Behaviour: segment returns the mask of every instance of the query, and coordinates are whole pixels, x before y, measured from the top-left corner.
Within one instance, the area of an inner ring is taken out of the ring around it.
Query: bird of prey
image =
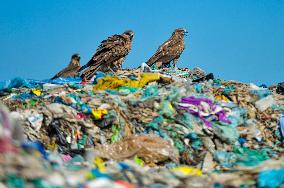
[[[155,53],[146,63],[149,66],[151,66],[155,64],[156,62],[156,67],[158,68],[162,67],[169,66],[172,61],[175,68],[175,66],[177,61],[185,48],[184,39],[184,34],[185,36],[187,32],[186,30],[182,28],[178,28],[173,32],[171,37],[165,42],[161,45]]]
[[[120,35],[117,34],[109,37],[107,39],[102,41],[95,53],[89,62],[85,65],[80,68],[80,71],[86,68],[88,68],[81,74],[81,78],[87,80],[85,81],[89,81],[98,70],[107,71],[115,69],[120,68],[124,60],[124,59],[131,49],[131,45],[134,34],[134,32],[130,30],[126,31]]]
[[[71,58],[71,60],[68,66],[58,73],[53,77],[50,79],[55,79],[61,77],[75,77],[79,75],[80,63],[80,55],[78,54],[73,54]]]

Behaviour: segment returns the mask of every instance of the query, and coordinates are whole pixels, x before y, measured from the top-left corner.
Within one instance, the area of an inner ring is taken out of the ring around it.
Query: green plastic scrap
[[[235,86],[226,86],[224,89],[224,93],[227,94],[228,94],[232,91],[236,89]]]
[[[34,187],[39,188],[56,188],[53,186],[47,185],[44,181],[38,178],[39,179],[36,179],[32,180],[32,185],[33,183]]]
[[[122,86],[120,87],[119,88],[119,94],[123,94],[126,95],[132,93],[134,93],[140,90],[140,88],[135,88],[126,86]]]
[[[24,178],[23,180],[20,176],[19,178],[19,176],[10,174],[10,176],[9,174],[6,178],[6,183],[9,188],[24,188],[26,187],[25,184]]]
[[[197,93],[202,93],[203,91],[203,86],[202,85],[198,83],[199,84],[195,84],[194,87]]]
[[[151,66],[152,70],[157,70],[157,68],[156,63]]]
[[[178,138],[174,138],[174,145],[178,150],[180,152],[184,152],[185,150],[184,142],[182,141]]]
[[[221,166],[226,167],[231,167],[236,165],[245,166],[255,166],[259,164],[263,161],[267,160],[270,158],[268,154],[269,152],[273,152],[271,151],[266,149],[262,149],[256,150],[244,147],[235,147],[232,152],[220,151],[216,151],[214,155],[215,159],[219,162]]]
[[[141,97],[141,100],[144,101],[151,98],[158,96],[159,93],[158,86],[150,86],[152,85],[148,86],[145,88]]]
[[[183,140],[183,136],[181,136],[181,135],[177,133],[182,130],[180,129],[182,128],[172,125],[170,125],[165,127],[167,131],[168,134],[173,141],[174,142],[174,146],[180,151],[178,152],[184,152],[185,150],[185,148]]]
[[[69,83],[68,86],[73,89],[82,89],[83,87],[83,85],[81,84],[73,83]]]
[[[81,164],[86,160],[80,155],[77,155],[74,157],[69,161],[65,164],[67,170],[76,171],[83,169],[85,167]]]
[[[35,106],[37,102],[37,100],[33,99],[32,98],[29,102],[30,107],[31,106]]]
[[[238,141],[239,135],[239,134],[238,130],[234,127],[231,126],[227,124],[223,124],[216,122],[218,123],[213,122],[213,128],[214,134],[220,138],[223,141],[229,144],[234,144]]]
[[[160,125],[164,122],[164,118],[160,115],[160,116],[155,117],[152,121],[148,123],[147,127],[148,127],[154,130],[160,130]]]
[[[88,139],[87,135],[83,135],[82,139],[79,139],[78,142],[77,147],[78,145],[78,149],[81,149],[85,147],[83,146],[85,146],[87,142],[87,137]]]
[[[120,136],[121,127],[120,129],[119,125],[113,125],[112,128],[112,133],[113,133],[111,137],[111,143],[114,143],[120,140],[121,138],[121,134]]]
[[[180,89],[176,87],[171,87],[171,90],[168,96],[167,95],[167,100],[172,101],[170,102],[176,101],[180,101]]]
[[[179,114],[175,117],[175,121],[179,124],[184,126],[185,127],[192,130],[193,128],[193,124],[195,121],[195,117],[192,115],[186,112],[185,112],[181,114]]]
[[[256,150],[245,147],[235,147],[233,151],[238,156],[238,160],[236,164],[242,166],[255,166],[259,164],[263,161],[267,160],[270,158],[268,154],[273,151],[271,151],[266,149],[260,149]]]
[[[141,166],[144,166],[144,161],[141,159],[136,155],[135,154],[134,161],[135,163]]]
[[[189,139],[190,139],[191,144],[190,144],[193,149],[198,149],[202,147],[203,143],[199,136],[194,132],[189,132],[191,133],[188,133],[185,137]]]
[[[213,79],[213,82],[216,84],[221,84],[222,80],[220,79]]]
[[[161,105],[160,114],[165,116],[167,117],[171,117],[174,113],[175,111],[173,107],[169,101],[168,100],[164,100]]]
[[[237,155],[232,152],[220,151],[215,151],[214,156],[215,160],[219,162],[219,164],[223,167],[229,168],[235,165],[238,159]]]

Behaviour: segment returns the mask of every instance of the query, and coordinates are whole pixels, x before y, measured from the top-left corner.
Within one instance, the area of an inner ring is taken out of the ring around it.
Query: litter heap
[[[218,79],[198,68],[190,69],[165,69],[147,72],[140,69],[124,69],[112,74],[98,72],[91,84],[86,84],[78,78],[61,78],[54,80],[30,80],[17,78],[0,83],[2,105],[0,109],[0,187],[94,187],[149,187],[154,188],[175,187],[280,187],[284,182],[283,136],[284,132],[284,106],[283,83],[269,88],[233,81]]]

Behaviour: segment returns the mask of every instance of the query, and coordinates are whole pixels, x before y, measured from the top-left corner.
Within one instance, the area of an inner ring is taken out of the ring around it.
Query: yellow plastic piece
[[[167,104],[169,105],[169,109],[172,111],[176,111],[175,110],[172,105],[171,103]]]
[[[94,91],[99,90],[115,90],[119,88],[120,87],[125,86],[135,88],[141,88],[145,86],[147,84],[154,81],[160,80],[160,74],[158,73],[145,73],[141,74],[139,79],[137,80],[132,80],[128,78],[121,78],[109,76],[107,76],[99,80],[98,82],[93,88]]]
[[[107,114],[108,114],[108,110],[104,109],[95,109],[97,110],[92,110],[92,114],[95,120],[103,119],[102,118],[103,116]]]
[[[222,95],[217,95],[219,96],[215,96],[215,99],[221,101],[221,100],[226,102],[230,102],[230,101],[226,96]]]
[[[175,172],[179,172],[183,174],[183,175],[187,175],[200,176],[202,175],[202,171],[199,169],[187,166],[181,166],[171,169]]]
[[[37,89],[33,89],[32,92],[34,94],[37,96],[40,96],[41,94],[41,90]]]
[[[91,172],[87,172],[86,171],[85,176],[87,180],[91,180],[95,178]]]
[[[104,162],[100,157],[95,157],[94,162],[95,166],[96,165],[100,172],[105,172],[106,170]]]

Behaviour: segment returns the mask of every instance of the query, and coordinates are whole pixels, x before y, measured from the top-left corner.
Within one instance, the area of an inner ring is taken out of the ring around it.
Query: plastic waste
[[[284,82],[280,83],[278,83],[276,90],[277,93],[283,95],[284,95]]]
[[[257,96],[259,100],[260,99],[261,99],[266,97],[270,95],[271,95],[271,93],[267,88],[259,87],[251,83],[250,86],[250,91],[252,94]]]
[[[200,69],[183,69],[162,68],[144,73],[139,69],[119,69],[112,73],[97,72],[91,84],[79,78],[48,80],[38,80],[22,79],[1,83],[0,100],[8,106],[11,112],[0,107],[0,147],[1,157],[0,164],[1,186],[11,185],[12,180],[16,182],[15,186],[36,187],[101,187],[105,183],[111,187],[212,187],[216,186],[223,187],[280,187],[282,183],[277,175],[284,166],[283,154],[283,117],[284,107],[283,96],[276,94],[278,86],[260,87],[236,81],[219,79],[207,80],[205,72]],[[266,170],[277,170],[273,175],[260,175]],[[267,105],[267,98],[273,99],[273,103]],[[106,180],[100,185],[100,179]]]
[[[190,113],[199,117],[208,127],[212,127],[212,124],[209,119],[216,120],[218,120],[216,119],[209,118],[212,116],[217,116],[218,119],[219,120],[225,123],[230,123],[230,122],[226,114],[222,108],[214,104],[213,103],[210,99],[204,98],[197,98],[193,96],[189,96],[191,97],[186,97],[182,98],[181,103],[179,103],[179,107],[182,109],[186,110]]]
[[[102,119],[104,115],[108,114],[108,113],[107,109],[95,109],[97,110],[92,110],[92,114],[95,120],[97,120]]]
[[[154,97],[158,96],[159,92],[158,87],[156,86],[147,86],[144,90],[142,95],[141,98],[142,101],[149,99],[153,97]]]
[[[28,151],[37,151],[41,154],[44,159],[48,159],[48,154],[44,148],[44,145],[39,141],[36,141],[32,142],[27,142],[23,143],[21,147],[25,150]]]
[[[258,186],[261,187],[273,188],[278,187],[284,183],[284,168],[280,168],[282,169],[268,169],[260,172],[258,176]]]
[[[266,97],[259,100],[255,102],[255,105],[258,110],[262,112],[266,110],[267,108],[272,107],[272,105],[276,104],[273,97],[270,95]]]
[[[133,158],[135,155],[137,156],[147,163],[155,163],[163,161],[170,159],[177,162],[179,156],[177,150],[167,141],[155,136],[131,136],[133,137],[126,138],[120,141],[110,145],[102,145],[98,146],[95,150],[96,155],[100,157],[108,159],[121,160],[129,158]]]
[[[136,88],[141,88],[143,87],[150,82],[156,81],[160,80],[160,74],[156,73],[142,73],[141,76],[139,80],[132,80],[128,78],[122,78],[107,76],[99,80],[97,84],[95,85],[93,89],[94,91],[99,90],[114,90],[119,88],[120,87],[124,86]]]
[[[202,175],[202,171],[199,169],[187,166],[179,166],[174,168],[171,170],[177,173],[181,173],[181,174],[186,176],[189,175],[196,176],[200,176]]]
[[[218,137],[223,141],[230,144],[234,144],[238,141],[239,135],[239,133],[236,128],[232,127],[229,125],[223,125],[219,123],[213,123],[213,130],[214,134]]]
[[[280,127],[281,134],[283,141],[284,139],[284,115],[282,115],[284,114],[280,115],[280,121],[279,119]]]
[[[41,94],[41,90],[37,89],[33,89],[32,92],[34,94],[37,96],[40,96]]]
[[[34,113],[36,114],[31,114],[28,118],[29,121],[34,129],[38,131],[41,127],[42,125],[43,120],[43,116],[42,114]]]

